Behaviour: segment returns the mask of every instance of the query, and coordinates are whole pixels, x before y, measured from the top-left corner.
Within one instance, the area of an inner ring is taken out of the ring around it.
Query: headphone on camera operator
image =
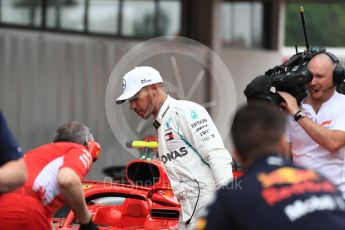
[[[339,60],[333,53],[327,51],[324,48],[317,51],[316,50],[314,54],[312,50],[312,55],[310,59],[310,60],[319,54],[324,54],[328,56],[335,65],[333,71],[333,85],[330,87],[325,89],[321,89],[317,91],[326,91],[334,87],[341,85],[345,83],[345,69],[341,64]]]

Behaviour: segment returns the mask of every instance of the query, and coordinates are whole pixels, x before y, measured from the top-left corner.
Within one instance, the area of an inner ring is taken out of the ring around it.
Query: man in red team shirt
[[[98,229],[92,221],[91,216],[88,210],[84,197],[82,181],[90,169],[95,159],[97,159],[100,149],[98,143],[94,141],[93,136],[85,125],[78,122],[70,122],[58,128],[54,143],[50,143],[39,147],[25,154],[24,159],[27,168],[28,178],[24,186],[13,192],[4,195],[0,197],[0,224],[1,228],[12,229],[51,229],[50,219],[56,211],[66,204],[73,210],[80,223],[80,229]]]

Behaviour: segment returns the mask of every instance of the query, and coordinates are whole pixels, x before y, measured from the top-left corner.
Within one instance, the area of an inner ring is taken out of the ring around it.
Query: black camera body
[[[315,56],[322,53],[327,55],[335,65],[333,72],[333,83],[341,93],[345,93],[345,68],[340,63],[337,57],[331,53],[327,52],[325,48],[310,47],[307,34],[304,17],[304,8],[300,6],[300,12],[303,29],[306,45],[306,51],[302,52],[298,52],[296,46],[296,54],[290,58],[287,62],[283,64],[266,71],[265,75],[261,75],[257,77],[246,86],[244,93],[248,101],[255,99],[267,100],[274,104],[278,105],[284,100],[275,92],[280,91],[288,92],[297,99],[299,105],[308,93],[306,84],[312,80],[313,74],[308,70],[307,66],[310,60]]]
[[[255,99],[260,99],[267,100],[272,103],[278,105],[284,100],[275,92],[280,91],[287,92],[294,96],[299,104],[308,93],[307,89],[306,84],[311,81],[313,76],[311,72],[308,70],[307,65],[309,61],[313,55],[307,52],[300,52],[291,57],[287,62],[281,65],[275,67],[265,72],[265,74],[257,77],[246,86],[244,93],[248,101]]]
[[[299,105],[308,93],[306,84],[312,80],[313,74],[308,70],[307,66],[310,60],[315,56],[322,53],[330,57],[330,58],[335,65],[333,72],[333,83],[337,88],[340,93],[345,93],[341,90],[345,85],[345,69],[334,54],[327,52],[325,48],[317,47],[311,47],[305,51],[298,53],[293,56],[285,63],[268,70],[265,74],[257,77],[245,87],[244,93],[248,101],[255,99],[263,99],[277,105],[284,101],[275,91],[283,91],[289,93],[296,98]]]

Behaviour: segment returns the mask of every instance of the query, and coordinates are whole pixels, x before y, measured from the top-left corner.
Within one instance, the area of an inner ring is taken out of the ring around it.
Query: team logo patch
[[[326,126],[330,124],[331,124],[332,120],[325,120],[327,121],[323,121],[320,125],[321,126]]]
[[[165,140],[168,141],[175,139],[174,138],[173,133],[171,132],[167,133],[165,135]]]
[[[153,81],[149,79],[142,79],[141,81],[141,85],[142,84],[148,83]]]
[[[169,161],[175,160],[182,157],[186,156],[188,153],[188,149],[187,151],[186,147],[181,147],[181,148],[177,150],[177,149],[166,154],[161,155],[160,157],[161,161],[165,164]]]
[[[122,89],[125,90],[126,86],[126,80],[124,78],[122,84]]]
[[[83,188],[84,190],[87,189],[91,188],[93,186],[90,184],[83,184]]]
[[[198,118],[198,115],[195,110],[192,110],[191,113],[191,117],[194,121],[195,120]]]
[[[166,122],[166,126],[167,128],[171,128],[171,126],[172,118],[170,117]]]

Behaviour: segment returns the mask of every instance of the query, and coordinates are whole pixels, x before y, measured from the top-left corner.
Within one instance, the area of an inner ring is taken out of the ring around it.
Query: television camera
[[[306,85],[308,83],[312,80],[313,74],[308,70],[307,66],[310,60],[317,54],[323,53],[329,56],[335,64],[333,79],[334,85],[344,85],[345,81],[345,69],[340,64],[336,56],[331,53],[327,52],[325,48],[314,47],[310,47],[307,34],[304,17],[304,10],[301,6],[300,13],[306,45],[306,51],[298,52],[296,45],[296,54],[294,55],[285,63],[268,70],[265,74],[257,77],[246,86],[244,93],[248,101],[256,99],[266,100],[274,104],[278,105],[284,100],[275,92],[280,91],[284,91],[289,93],[295,97],[299,105],[308,93]]]

